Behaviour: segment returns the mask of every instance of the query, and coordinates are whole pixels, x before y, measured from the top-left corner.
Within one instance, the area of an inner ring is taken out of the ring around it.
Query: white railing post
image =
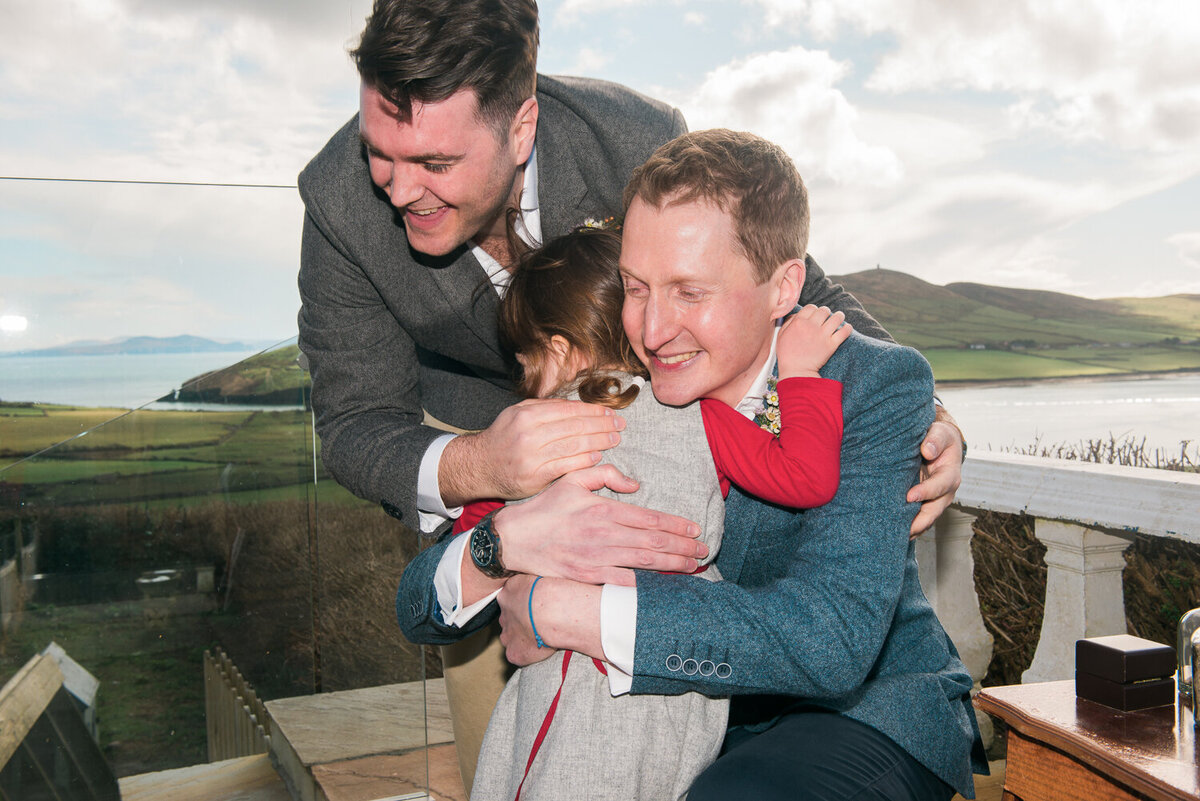
[[[943,626],[955,644],[977,687],[986,674],[993,652],[993,637],[986,629],[980,611],[974,579],[974,564],[970,546],[974,516],[955,509],[948,509],[939,519],[932,530],[918,540],[918,563],[923,587]]]
[[[989,667],[993,651],[993,638],[986,628],[980,612],[974,577],[974,562],[970,546],[975,516],[956,509],[947,509],[931,530],[918,539],[916,546],[920,579],[927,598],[956,647],[977,691]],[[985,745],[990,746],[994,735],[991,721],[986,714],[975,711]]]
[[[1082,638],[1126,633],[1122,583],[1125,550],[1131,543],[1133,538],[1109,534],[1093,528],[1058,520],[1038,518],[1035,523],[1035,535],[1046,547],[1047,580],[1044,613],[1039,641],[1031,667],[1022,674],[1022,683],[1062,680],[1074,677],[1075,642]]]

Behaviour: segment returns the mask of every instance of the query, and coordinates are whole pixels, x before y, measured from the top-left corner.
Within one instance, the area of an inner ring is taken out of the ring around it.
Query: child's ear
[[[805,279],[805,263],[803,258],[791,260],[782,265],[772,279],[774,283],[775,299],[772,310],[772,319],[778,319],[785,316],[793,310],[799,302]]]
[[[562,335],[553,335],[549,342],[548,352],[553,361],[560,366],[566,365],[571,354],[572,349],[570,343]]]
[[[573,348],[566,338],[560,335],[553,335],[549,341],[546,356],[546,372],[555,377],[555,383],[560,386],[574,378],[578,371],[577,366],[573,363],[578,360],[578,350]]]

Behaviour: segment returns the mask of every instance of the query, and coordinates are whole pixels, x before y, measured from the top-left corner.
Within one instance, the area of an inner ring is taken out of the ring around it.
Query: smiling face
[[[733,405],[741,401],[770,353],[775,321],[793,308],[803,279],[803,262],[783,264],[766,283],[757,283],[753,266],[739,250],[731,217],[708,201],[665,203],[659,208],[636,197],[630,204],[624,222],[620,264],[626,292],[622,315],[625,331],[637,355],[650,372],[651,387],[660,402],[679,406],[705,396]]]
[[[463,88],[445,100],[428,103],[415,102],[407,118],[402,118],[396,107],[373,87],[363,84],[360,90],[360,135],[365,145],[372,182],[384,192],[402,216],[410,245],[419,252],[435,256],[445,255],[471,239],[480,244],[489,239],[505,237],[505,208],[516,206],[522,183],[522,166],[529,157],[536,129],[537,103],[532,97],[523,105],[502,140],[492,126],[478,118],[475,92]]]

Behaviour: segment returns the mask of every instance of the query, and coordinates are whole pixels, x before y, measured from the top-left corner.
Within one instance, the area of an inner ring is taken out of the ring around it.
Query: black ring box
[[[1114,635],[1078,640],[1076,644],[1076,696],[1123,711],[1129,711],[1173,704],[1175,693],[1174,674],[1177,656],[1171,647],[1130,635]]]

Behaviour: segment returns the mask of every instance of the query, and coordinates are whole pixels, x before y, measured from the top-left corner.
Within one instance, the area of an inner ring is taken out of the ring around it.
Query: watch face
[[[494,558],[495,547],[492,539],[488,536],[488,532],[482,527],[479,527],[473,532],[470,544],[471,552],[473,561],[481,567],[491,565]]]

